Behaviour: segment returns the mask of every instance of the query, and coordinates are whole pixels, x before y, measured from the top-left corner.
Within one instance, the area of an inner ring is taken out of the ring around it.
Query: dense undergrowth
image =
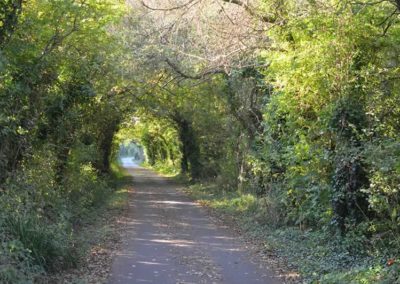
[[[385,244],[379,244],[379,241],[375,244],[363,234],[363,228],[343,237],[335,235],[330,227],[316,228],[299,228],[299,226],[283,226],[274,222],[277,211],[276,204],[263,198],[261,199],[252,194],[242,194],[235,192],[221,191],[216,184],[198,184],[188,187],[187,191],[192,197],[203,205],[210,208],[222,217],[227,216],[234,219],[239,228],[247,235],[256,239],[263,244],[265,250],[276,253],[287,260],[290,268],[294,269],[302,276],[301,281],[307,283],[398,283],[400,279],[400,266],[393,258],[396,254]]]
[[[0,236],[1,245],[0,266],[2,279],[31,278],[61,268],[75,265],[79,249],[73,233],[85,217],[112,192],[106,177],[110,174],[110,161],[117,150],[119,128],[128,129],[126,137],[143,146],[148,165],[166,173],[179,173],[193,182],[206,181],[218,184],[213,205],[242,218],[247,217],[254,228],[270,228],[278,247],[300,270],[306,279],[324,282],[396,281],[400,248],[400,76],[400,6],[399,1],[329,1],[267,0],[243,1],[190,1],[184,5],[178,0],[165,7],[165,1],[154,1],[154,7],[146,6],[143,1],[93,0],[82,1],[6,0],[0,6]],[[286,250],[279,240],[289,243]]]
[[[76,169],[72,169],[68,176],[69,181],[56,188],[48,189],[49,179],[35,181],[22,179],[17,182],[11,182],[5,186],[6,190],[2,195],[0,200],[2,211],[0,215],[1,226],[0,237],[1,241],[0,260],[0,283],[28,283],[45,281],[47,275],[61,272],[66,269],[75,268],[82,263],[82,257],[87,253],[86,240],[81,238],[82,233],[88,225],[96,221],[96,216],[100,216],[105,209],[122,207],[127,198],[124,194],[124,178],[118,173],[108,176],[98,176],[90,165],[83,165]],[[40,176],[47,176],[49,168],[41,167],[36,170],[41,172]],[[19,177],[27,177],[28,173],[19,173]]]
[[[85,249],[77,234],[101,207],[112,197],[115,190],[110,164],[112,160],[114,135],[124,114],[123,109],[113,101],[112,89],[118,81],[112,61],[118,56],[117,42],[108,29],[122,16],[121,3],[117,1],[54,1],[40,0],[30,1],[8,0],[0,3],[0,283],[42,283],[41,279],[47,275],[78,266]]]

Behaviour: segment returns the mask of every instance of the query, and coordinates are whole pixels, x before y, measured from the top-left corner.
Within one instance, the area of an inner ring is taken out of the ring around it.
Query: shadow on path
[[[116,255],[109,280],[109,284],[118,283],[154,283],[165,284],[188,283],[213,283],[242,284],[265,283],[275,284],[280,282],[270,271],[257,264],[252,262],[244,246],[226,229],[217,227],[200,207],[186,196],[175,183],[146,169],[136,167],[128,169],[134,180],[133,185],[134,191],[130,194],[128,218],[126,222],[126,234],[121,252]]]

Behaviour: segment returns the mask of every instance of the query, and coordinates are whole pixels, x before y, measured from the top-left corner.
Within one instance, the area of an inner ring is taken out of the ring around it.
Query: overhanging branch
[[[255,11],[253,7],[252,7],[240,0],[221,0],[224,2],[228,3],[235,4],[244,8],[246,12],[252,16],[257,18],[266,23],[275,23],[276,21],[277,20],[273,17],[265,16],[259,14]]]
[[[234,4],[243,7],[246,12],[252,16],[266,23],[275,23],[276,19],[274,17],[259,15],[254,9],[254,8],[240,0],[221,0],[222,2]],[[141,3],[144,7],[150,10],[157,11],[170,11],[177,10],[190,6],[192,3],[201,1],[202,0],[195,1],[197,0],[190,0],[187,2],[181,5],[176,6],[167,8],[154,7],[150,6],[142,0]]]
[[[223,69],[217,69],[206,71],[200,74],[188,74],[181,70],[177,65],[167,58],[166,57],[165,61],[175,72],[184,78],[189,79],[197,80],[202,79],[208,76],[212,75],[221,74],[226,76],[228,75],[226,71]]]
[[[176,6],[168,8],[164,8],[152,7],[147,4],[143,1],[141,1],[141,4],[146,8],[150,10],[159,11],[169,11],[178,10],[188,6],[197,0],[189,0],[189,1],[181,5]]]
[[[227,77],[230,75],[226,70],[226,68],[219,68],[206,71],[203,72],[199,74],[189,74],[182,71],[180,67],[167,58],[166,57],[165,61],[168,65],[175,72],[182,77],[182,78],[187,79],[199,80],[204,79],[209,76],[214,75],[220,74]],[[265,64],[252,64],[233,67],[229,67],[230,70],[230,68],[240,70],[248,68],[267,68],[270,66],[270,62]]]

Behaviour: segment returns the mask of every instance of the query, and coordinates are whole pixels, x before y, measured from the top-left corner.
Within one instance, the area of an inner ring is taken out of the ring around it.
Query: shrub
[[[25,248],[21,242],[17,240],[12,240],[8,241],[2,240],[0,244],[0,283],[29,283],[31,279],[33,279],[43,274],[43,269],[39,266],[34,264],[32,257],[29,250]]]
[[[73,246],[71,243],[71,235],[68,236],[68,230],[59,225],[46,224],[35,216],[11,216],[6,220],[5,225],[6,229],[13,239],[18,241],[29,254],[35,264],[45,268],[47,270],[56,270],[62,267],[71,267],[76,261],[76,256],[73,250]]]
[[[71,169],[66,178],[64,190],[66,195],[66,199],[70,205],[73,218],[80,218],[90,210],[90,208],[101,204],[110,192],[110,188],[104,180],[98,176],[98,173],[90,163],[87,163]]]

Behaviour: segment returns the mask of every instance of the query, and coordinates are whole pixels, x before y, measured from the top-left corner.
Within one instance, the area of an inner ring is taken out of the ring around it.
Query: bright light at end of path
[[[122,167],[127,168],[136,168],[140,167],[140,162],[142,161],[134,160],[133,157],[126,157],[124,158],[120,158],[121,162],[120,162]]]

